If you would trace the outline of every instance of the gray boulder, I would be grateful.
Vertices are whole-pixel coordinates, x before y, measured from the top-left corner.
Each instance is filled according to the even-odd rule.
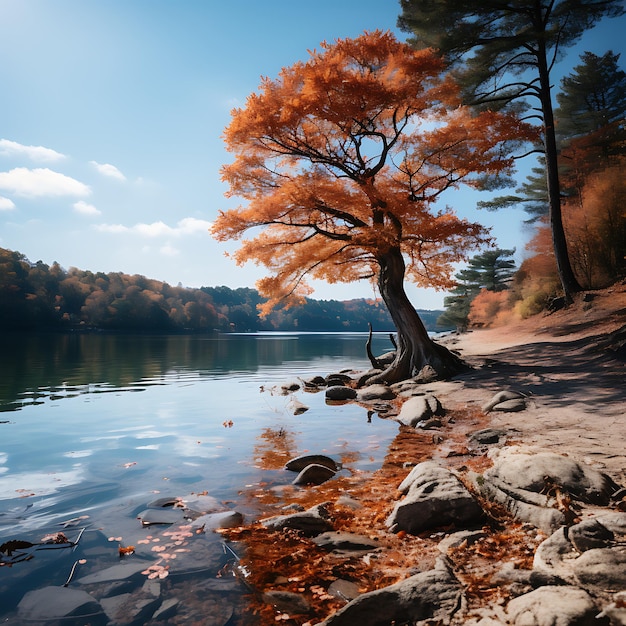
[[[567,522],[565,513],[554,507],[557,500],[553,497],[527,490],[514,488],[507,483],[495,477],[490,477],[484,476],[474,476],[473,478],[476,488],[484,498],[504,506],[515,519],[531,524],[549,534]]]
[[[609,623],[607,619],[595,619],[599,611],[591,596],[583,590],[568,586],[548,586],[540,588],[511,600],[507,607],[507,621],[514,626],[587,626],[593,624],[599,626],[603,626]]]
[[[617,487],[610,477],[569,457],[552,452],[519,446],[511,446],[494,451],[492,455],[495,464],[483,474],[485,480],[495,479],[514,488],[551,495],[558,489],[583,502],[602,505],[608,504]]]
[[[323,622],[321,626],[388,626],[393,623],[413,623],[422,620],[430,620],[429,623],[448,623],[454,614],[458,612],[463,602],[463,593],[461,585],[445,566],[440,565],[435,569],[417,574],[390,586],[360,595]]]
[[[482,509],[472,495],[453,472],[448,469],[438,466],[434,461],[426,461],[415,466],[407,477],[399,486],[399,490],[406,493],[406,497],[397,503],[386,522],[387,527],[394,532],[404,531],[414,534],[433,528],[452,524],[461,529],[481,521],[484,514]]]
[[[361,402],[368,402],[378,400],[391,400],[397,396],[389,386],[381,384],[373,384],[359,389],[357,393],[357,400]]]
[[[533,566],[536,571],[558,577],[570,584],[584,587],[598,593],[618,590],[626,588],[626,513],[612,512],[585,520],[568,529],[562,528],[558,530],[540,544],[535,553]]]
[[[434,416],[443,414],[443,409],[441,404],[437,398],[430,394],[419,396],[414,396],[406,400],[403,404],[396,420],[405,425],[415,427],[418,423]]]

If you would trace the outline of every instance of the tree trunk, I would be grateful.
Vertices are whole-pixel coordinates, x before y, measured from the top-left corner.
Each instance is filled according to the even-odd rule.
[[[378,280],[379,291],[391,316],[398,333],[398,343],[395,360],[383,372],[372,377],[366,382],[384,382],[389,384],[410,378],[416,375],[426,366],[431,366],[439,378],[447,378],[467,367],[462,360],[446,348],[434,342],[429,336],[418,314],[406,295],[404,287],[405,263],[399,248],[393,248],[378,258],[380,269]]]
[[[550,92],[550,78],[546,55],[545,46],[540,45],[540,53],[537,58],[540,82],[540,88],[539,92],[544,123],[544,143],[546,166],[546,172],[550,222],[553,246],[558,274],[564,293],[566,304],[573,303],[573,294],[581,291],[581,287],[573,271],[569,257],[562,219],[560,183],[558,168],[558,158],[552,102]]]

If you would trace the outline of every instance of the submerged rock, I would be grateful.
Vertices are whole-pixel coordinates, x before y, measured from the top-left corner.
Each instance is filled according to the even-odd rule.
[[[71,618],[80,619],[82,624],[91,621],[96,624],[95,616],[104,617],[103,609],[100,603],[91,595],[85,591],[68,587],[56,586],[50,586],[27,592],[18,605],[18,615],[21,620],[32,622],[51,622],[55,620],[67,620]]]
[[[263,599],[267,604],[271,604],[279,611],[290,614],[307,614],[310,610],[310,606],[305,597],[300,594],[292,592],[280,590],[271,590],[263,593]]]

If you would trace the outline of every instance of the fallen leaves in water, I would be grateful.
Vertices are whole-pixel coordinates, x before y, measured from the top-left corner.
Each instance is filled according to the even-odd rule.
[[[69,540],[63,532],[57,532],[55,533],[46,534],[40,541],[41,543],[48,544],[58,544],[69,543]]]
[[[291,620],[295,623],[317,623],[343,606],[346,601],[329,593],[329,586],[338,579],[356,583],[360,593],[382,588],[404,579],[412,572],[431,569],[440,553],[438,545],[445,534],[456,529],[444,528],[415,535],[404,532],[391,534],[384,523],[400,496],[397,487],[414,465],[434,458],[462,473],[468,470],[483,471],[492,463],[486,455],[472,450],[467,446],[467,433],[485,427],[487,418],[477,407],[448,414],[448,424],[439,432],[440,440],[434,442],[432,432],[403,427],[390,445],[381,468],[377,472],[369,473],[349,469],[350,460],[358,459],[358,453],[343,452],[342,461],[349,475],[341,474],[319,486],[306,488],[287,485],[275,490],[262,483],[247,486],[246,494],[250,503],[262,507],[262,517],[284,514],[286,506],[305,510],[323,502],[330,512],[335,530],[361,534],[379,541],[380,549],[340,557],[321,548],[294,530],[271,531],[259,523],[232,529],[224,529],[220,533],[246,550],[239,563],[239,570],[245,573],[245,583],[258,592],[251,597],[251,611],[262,624]],[[493,523],[484,527],[485,538],[472,548],[459,548],[450,556],[468,588],[471,601],[478,604],[491,596],[496,601],[501,586],[491,581],[494,572],[507,561],[517,568],[529,567],[536,544],[541,538],[531,539],[520,525],[504,530],[502,510],[492,509]],[[262,593],[270,590],[294,592],[305,597],[312,610],[305,616],[287,615],[262,600]],[[267,469],[283,467],[283,458],[269,457],[269,449],[280,453],[280,443],[285,435],[269,428],[263,434],[255,452],[256,463],[260,456]],[[355,509],[340,502],[345,495],[358,505]]]

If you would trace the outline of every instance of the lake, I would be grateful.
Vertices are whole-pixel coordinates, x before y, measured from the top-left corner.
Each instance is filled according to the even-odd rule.
[[[225,509],[239,510],[248,521],[260,513],[245,491],[290,484],[295,475],[268,462],[279,440],[282,454],[324,453],[338,460],[349,459],[349,470],[372,471],[380,467],[388,445],[398,431],[397,423],[369,417],[365,409],[353,404],[327,406],[323,392],[283,395],[275,389],[288,382],[347,369],[368,369],[364,334],[273,333],[218,335],[145,336],[77,333],[62,335],[6,335],[0,337],[0,545],[0,618],[4,623],[51,622],[49,614],[15,612],[25,594],[51,586],[60,598],[66,589],[84,589],[98,597],[119,598],[122,593],[134,594],[149,577],[138,570],[130,576],[88,584],[84,581],[115,566],[145,570],[159,555],[153,544],[169,525],[143,526],[137,518],[151,503],[162,498],[191,500],[214,499]],[[188,623],[235,624],[242,604],[242,588],[219,574],[234,558],[215,533],[206,534],[203,545],[194,544],[196,563],[181,553],[167,580],[159,580],[158,604],[169,598],[179,603],[168,623]],[[387,334],[374,336],[374,353],[392,349]],[[309,407],[307,412],[294,416],[292,397]],[[118,546],[135,545],[135,553],[121,558]],[[107,623],[96,611],[89,624]],[[138,613],[134,623],[153,623]],[[87,623],[84,618],[59,623]]]

